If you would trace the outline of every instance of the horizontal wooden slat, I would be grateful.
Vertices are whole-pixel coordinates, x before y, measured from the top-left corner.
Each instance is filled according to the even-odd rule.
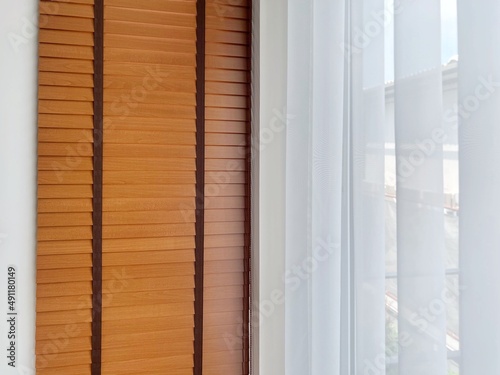
[[[182,355],[193,351],[193,338],[188,336],[180,340],[170,341],[168,345],[160,345],[159,341],[154,339],[146,342],[140,346],[142,350],[138,350],[138,346],[130,345],[128,347],[110,348],[103,349],[103,361],[108,362],[115,362],[141,359],[163,358]]]
[[[67,87],[49,86],[45,86],[41,85],[43,86],[39,86],[38,93],[39,99],[50,99],[54,100],[75,101],[84,101],[93,102],[93,89],[89,88]]]
[[[91,365],[90,364],[86,365],[79,365],[59,367],[42,367],[37,368],[37,375],[74,375],[89,374],[91,370]]]
[[[37,283],[42,284],[85,281],[92,281],[92,271],[90,267],[86,267],[82,268],[61,269],[55,270],[37,270]]]
[[[194,293],[186,293],[186,290],[181,289],[177,290],[155,291],[148,291],[129,293],[114,293],[109,295],[109,297],[105,296],[103,304],[104,308],[107,308],[111,306],[119,307],[130,306],[135,306],[139,304],[145,308],[143,309],[148,309],[150,305],[165,304],[185,302],[194,302]]]
[[[150,10],[145,7],[141,9],[133,9],[117,7],[107,5],[105,12],[105,20],[110,20],[130,22],[138,23],[151,24],[167,25],[175,27],[185,27],[192,28],[196,27],[196,21],[195,14],[184,13],[172,13],[160,11]]]
[[[204,285],[207,287],[225,286],[236,285],[243,285],[243,274],[239,273],[222,273],[220,274],[211,274],[205,275],[204,280]]]
[[[245,121],[249,118],[249,114],[247,110],[236,108],[214,108],[206,108],[206,118],[209,120],[216,120],[237,121]]]
[[[195,173],[190,171],[186,172],[185,171],[164,173],[160,173],[152,171],[135,171],[131,172],[121,171],[109,171],[103,176],[104,180],[104,184],[138,184],[144,185],[175,184],[190,184],[195,182]]]
[[[244,241],[243,236],[236,234],[229,234],[227,235],[211,235],[205,236],[205,248],[209,248],[214,247],[214,248],[223,247],[229,247],[244,246]]]
[[[215,159],[211,158],[205,160],[205,171],[228,171],[228,173],[235,171],[245,171],[247,166],[246,159]]]
[[[39,4],[40,14],[67,16],[86,18],[91,18],[92,20],[94,16],[93,5],[75,4],[52,1],[40,1]]]
[[[220,133],[241,134],[246,134],[248,126],[246,122],[222,121],[208,120],[205,125],[207,133]],[[241,144],[242,147],[246,144]]]
[[[92,198],[93,193],[91,185],[58,185],[54,186],[46,185],[40,185],[38,188],[38,197],[41,198]],[[78,216],[73,216],[73,220],[78,217],[79,218],[85,218],[85,222],[89,216],[86,214],[75,214]],[[67,215],[65,213],[64,217]]]
[[[153,277],[138,279],[126,279],[126,283],[124,280],[124,291],[128,293],[134,292],[162,291],[183,289],[186,294],[191,293],[191,289],[194,288],[194,279],[192,275],[185,276],[174,276],[158,278],[151,278]],[[103,283],[103,290],[112,290],[116,288],[114,280],[105,280]],[[107,258],[114,255],[104,256]],[[126,264],[133,264],[132,261]],[[140,308],[139,304],[136,305]]]
[[[108,47],[104,51],[104,56],[105,60],[111,60],[125,62],[154,64],[156,63],[178,65],[195,66],[195,55],[186,53],[158,52],[113,48]]]
[[[222,69],[241,70],[248,70],[250,66],[250,62],[247,58],[233,57],[220,56],[206,55],[206,63],[207,67],[214,68]],[[209,82],[207,82],[207,88],[207,92],[213,92],[208,89]],[[245,95],[244,94],[234,93],[237,95]],[[248,90],[248,88],[245,89]]]
[[[63,30],[72,31],[93,32],[94,28],[93,19],[87,18],[82,18],[72,17],[53,15],[47,15],[42,17],[44,22],[40,21],[40,29],[48,29]]]
[[[194,106],[157,104],[135,103],[127,103],[128,109],[128,116],[141,117],[166,118],[189,119],[194,119],[196,118]],[[116,103],[104,103],[104,116],[111,116],[122,115],[123,109],[117,108]]]
[[[87,141],[92,141],[93,137],[93,133],[92,130],[82,129],[60,129],[40,128],[38,134],[38,138],[39,142],[73,142],[75,143]]]
[[[39,72],[57,72],[91,74],[93,73],[93,61],[87,60],[83,60],[65,59],[57,58],[39,57]]]
[[[124,118],[114,119],[111,125],[106,128],[106,132],[113,130],[114,131],[138,131],[169,132],[173,133],[180,132],[190,132],[194,133],[196,131],[195,122],[196,121],[183,119],[169,119],[166,121],[163,119],[143,117],[144,118],[126,117]],[[190,146],[194,146],[194,137],[189,144]],[[132,138],[129,143],[134,144],[137,142]],[[109,115],[106,120],[110,120]]]
[[[90,281],[86,282],[70,282],[50,284],[39,284],[37,288],[37,298],[47,297],[70,296],[83,296],[91,294],[92,287],[92,283]],[[52,324],[58,324],[57,322]]]
[[[106,171],[195,171],[195,160],[191,158],[163,158],[117,157],[104,157],[103,162],[103,170]]]
[[[206,235],[225,234],[232,234],[245,233],[245,224],[242,220],[241,222],[236,221],[234,222],[209,222],[205,224],[205,231]]]
[[[238,298],[240,310],[241,310],[241,302],[244,295],[244,291],[242,287],[238,285],[234,286],[210,287],[204,289],[204,300],[216,300],[218,304],[221,298],[221,297],[230,298]],[[239,271],[243,273],[243,270]]]
[[[37,326],[51,325],[60,324],[70,324],[87,322],[91,322],[92,318],[91,309],[81,309],[69,311],[49,312],[37,312]]]
[[[206,181],[210,184],[214,183],[219,184],[225,184],[232,183],[237,184],[246,183],[247,180],[247,176],[245,172],[233,171],[230,172],[226,171],[220,171],[214,172],[206,171]]]
[[[206,83],[206,87],[207,91],[213,94],[225,95],[229,95],[244,96],[248,94],[248,90],[247,85],[240,83],[218,82],[214,82],[210,81]]]
[[[246,139],[245,135],[241,134],[233,134],[211,133],[207,133],[206,136],[206,145],[209,146],[213,145],[216,146],[238,146],[243,147],[246,143]]]
[[[43,227],[80,226],[92,226],[92,214],[88,212],[84,213],[39,213],[37,222],[39,227]],[[40,185],[41,187],[46,185]],[[54,184],[52,187],[56,187]]]
[[[92,200],[80,198],[81,199],[38,199],[38,212],[42,213],[55,212],[92,212]]]
[[[181,185],[148,185],[144,186],[140,185],[104,185],[103,190],[103,198],[154,198],[152,197],[160,198],[166,198],[170,197],[173,198],[178,197],[195,196],[195,186],[192,184],[185,184]]]
[[[147,5],[147,9],[167,12],[174,13],[190,13],[195,14],[196,10],[196,2],[193,0],[176,1],[154,0],[148,0]],[[123,8],[140,9],[144,9],[144,4],[139,2],[136,0],[106,0],[106,5],[122,7]]]
[[[249,35],[247,32],[227,31],[211,29],[206,29],[206,41],[209,42],[232,43],[233,44],[244,44],[248,43],[249,39]],[[206,67],[211,67],[208,63]]]
[[[158,63],[153,65],[146,63],[137,63],[110,61],[104,65],[104,72],[105,76],[112,75],[123,77],[141,77],[144,88],[149,91],[155,89],[156,85],[147,77],[150,77],[156,81],[159,81],[159,78],[171,80],[194,80],[196,76],[195,73],[195,67],[189,66],[162,64]],[[111,88],[107,88],[107,92]]]
[[[192,41],[195,37],[195,28],[184,28],[174,27],[167,25],[159,25],[143,23],[125,22],[121,21],[105,20],[105,28],[107,33],[114,34],[139,36],[152,37],[164,37],[168,35],[170,39],[175,39]]]
[[[48,57],[53,57],[70,59],[89,60],[93,60],[93,47],[88,46],[72,45],[51,44],[45,43],[40,43],[39,48],[39,56]]]
[[[223,312],[238,311],[242,312],[243,306],[243,302],[241,298],[235,298],[229,299],[229,297],[223,295],[216,299],[205,299],[204,306],[204,310],[207,314],[212,313]]]
[[[121,334],[117,332],[113,334],[103,336],[102,345],[103,349],[129,347],[131,342],[135,342],[139,343],[144,342],[156,342],[161,339],[163,343],[168,342],[183,341],[189,338],[193,341],[193,332],[192,328],[184,328],[180,329],[167,331],[156,331],[143,333],[129,334]]]
[[[248,153],[248,148],[244,146],[206,146],[205,151],[206,159],[243,159],[247,157]]]
[[[37,266],[39,270],[50,269],[62,269],[88,267],[92,267],[92,259],[91,255],[87,254],[56,255],[41,255],[39,254],[37,258]]]
[[[133,251],[126,252],[126,256],[122,253],[107,253],[104,260],[104,266],[124,266],[130,264],[144,265],[151,264],[162,264],[179,262],[180,263],[194,261],[194,250],[168,250],[166,251],[153,251],[131,252]]]
[[[135,211],[158,210],[175,210],[173,211],[194,208],[194,198],[189,198],[179,197],[177,198],[160,198],[156,199],[152,198],[122,198],[118,199],[112,198],[106,199],[103,203],[103,211]],[[79,202],[74,202],[76,206]],[[69,211],[72,212],[79,212],[77,211]]]
[[[131,103],[137,105],[143,102],[154,104],[163,103],[161,104],[169,103],[169,105],[174,105],[195,106],[195,92],[189,93],[176,91],[176,92],[161,91],[157,89],[149,90],[145,87],[141,87],[132,91],[125,89],[117,89],[107,88],[104,92],[104,102],[114,102],[119,101],[122,103]]]
[[[194,142],[195,134],[190,132],[178,132],[174,133],[164,132],[142,131],[124,131],[110,130],[105,132],[106,143],[123,143],[128,144],[132,143],[141,144],[151,144],[174,145],[192,145]]]
[[[134,375],[140,373],[146,368],[153,373],[166,373],[168,368],[168,375],[187,375],[192,373],[193,361],[193,357],[191,353],[190,355],[176,356],[161,358],[134,360],[115,362],[107,362],[103,361],[102,368],[103,373],[127,375]],[[175,374],[175,369],[183,369],[183,371]]]
[[[194,265],[190,262],[186,262],[184,263],[175,263],[169,264],[169,263],[146,265],[136,265],[132,264],[115,267],[103,267],[103,280],[110,280],[144,278],[145,274],[149,277],[181,276],[194,274]]]
[[[39,42],[44,43],[62,44],[66,45],[89,46],[94,46],[94,40],[93,33],[87,32],[81,32],[67,31],[57,30],[41,29],[39,33]]]
[[[76,184],[78,185],[83,184],[92,184],[92,171],[71,171],[71,168],[68,166],[61,166],[61,168],[55,171],[38,171],[38,184]]]
[[[178,146],[174,145],[167,147],[160,145],[148,145],[126,144],[104,144],[104,155],[107,157],[142,157],[146,158],[150,157],[157,158],[195,158],[195,146],[183,145]]]
[[[44,255],[67,254],[90,254],[92,251],[92,240],[72,240],[70,241],[49,241],[39,242],[37,245],[37,251],[38,255]]]
[[[223,30],[243,32],[249,32],[249,25],[248,21],[244,20],[228,18],[221,17],[209,15],[206,18],[206,26],[208,29]]]
[[[243,245],[238,245],[231,247],[227,247],[205,248],[205,257],[206,261],[227,260],[239,260],[244,259],[244,250]]]
[[[37,241],[68,240],[92,239],[92,227],[90,226],[86,227],[82,226],[67,226],[65,227],[39,227],[37,233]]]
[[[89,101],[70,101],[48,100],[39,100],[38,112],[48,114],[64,114],[71,113],[75,115],[93,115],[93,103]]]
[[[71,363],[73,367],[74,366],[89,366],[91,362],[91,352],[86,350],[86,351],[67,353],[63,353],[59,352],[56,356],[52,356],[50,362],[50,368],[66,368],[67,363]],[[37,368],[41,367],[43,368],[46,362],[45,357],[39,355],[36,359],[36,364]]]
[[[154,237],[177,236],[187,236],[195,234],[194,225],[192,222],[187,224],[159,224],[137,225],[122,225],[110,226],[108,225],[103,227],[103,238],[109,239],[118,238],[149,238]]]
[[[37,301],[36,308],[37,312],[63,311],[70,310],[77,310],[91,305],[92,301],[91,295],[77,297],[71,296],[54,297],[38,298]]]
[[[243,221],[245,217],[245,209],[212,209],[208,208],[205,212],[205,222],[213,222],[236,221]],[[232,185],[235,186],[241,186],[239,185]],[[230,196],[229,194],[226,196]]]
[[[117,48],[134,49],[164,52],[193,53],[196,53],[196,47],[194,41],[177,40],[164,38],[140,37],[125,35],[110,34],[104,36],[104,43],[105,47]]]
[[[138,104],[147,98],[147,93],[156,91],[158,92],[165,91],[174,93],[195,94],[195,83],[193,80],[183,79],[176,79],[171,77],[165,76],[165,74],[158,75],[157,72],[150,71],[142,76],[120,76],[113,74],[108,74],[104,76],[104,86],[106,90],[111,89],[118,90],[125,90],[126,94],[132,98],[132,95],[137,98],[139,95],[139,98],[131,101],[136,104],[135,106],[127,106],[130,108],[134,108]],[[125,97],[120,99],[121,102],[131,102]]]
[[[144,225],[153,224],[181,223],[194,222],[194,215],[189,215],[182,211],[144,211],[122,212],[103,212],[103,225],[119,225],[124,224],[129,225],[140,224]],[[190,244],[189,246],[180,248],[188,248],[192,246]],[[139,189],[143,185],[138,185]]]
[[[227,18],[248,19],[250,10],[247,6],[246,2],[242,0],[219,0],[211,3],[207,3],[206,11],[208,16]]]
[[[194,328],[194,320],[192,315],[186,315],[184,316],[158,317],[150,318],[141,322],[141,324],[137,324],[137,319],[132,319],[103,322],[102,333],[104,337],[109,337],[110,335],[123,334],[133,334],[150,332],[169,331],[187,328]]]
[[[225,56],[240,57],[248,57],[248,47],[244,45],[236,45],[217,43],[212,43],[208,42],[206,45],[206,51],[207,55]]]
[[[93,76],[90,74],[68,73],[52,72],[48,72],[40,71],[38,78],[40,85],[57,86],[87,87],[93,87]]]
[[[58,337],[56,344],[60,353],[67,353],[88,350],[90,351],[91,347],[91,337],[77,337],[73,336],[73,330],[68,330],[71,334],[70,336],[63,328],[60,332],[52,333],[52,337]],[[54,339],[52,340],[37,340],[36,354],[48,353],[50,348],[54,345]]]
[[[38,116],[39,128],[76,129],[92,129],[92,116],[65,114],[41,114]],[[45,134],[46,130],[39,130],[39,133],[42,133],[42,139],[39,134],[39,142],[48,142],[52,143],[58,141],[53,139],[61,131],[57,130],[48,131],[48,134]],[[92,130],[87,131],[79,131],[72,134],[77,134],[74,138],[78,142],[93,142]],[[77,152],[82,153],[79,148]],[[46,138],[43,138],[44,134]]]
[[[38,170],[41,171],[56,170],[62,166],[64,166],[68,169],[73,170],[88,171],[93,169],[92,157],[87,157],[79,156],[75,158],[71,158],[68,156],[39,156],[38,161]]]

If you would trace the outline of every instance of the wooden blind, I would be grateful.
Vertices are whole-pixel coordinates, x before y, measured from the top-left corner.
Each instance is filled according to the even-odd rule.
[[[38,221],[36,365],[38,375],[81,375],[90,374],[91,353],[92,263],[92,186],[93,110],[93,0],[78,0],[80,1],[40,2],[39,63],[38,178]]]
[[[126,275],[128,285],[103,304],[103,374],[134,374],[141,373],[182,375],[193,373],[194,310],[195,162],[196,102],[195,98],[196,24],[196,3],[192,1],[151,0],[147,1],[120,0],[106,0],[104,12],[104,171],[103,262],[105,279],[112,279],[114,270],[118,269]]]
[[[205,188],[205,246],[204,359],[203,374],[208,375],[230,374],[235,375],[248,374],[248,279],[248,253],[249,249],[248,216],[249,179],[248,174],[249,138],[249,84],[250,80],[249,45],[250,37],[249,32],[250,8],[247,0],[228,1],[207,0],[206,32],[206,154],[205,167],[207,176]]]
[[[199,0],[85,0],[40,1],[39,88],[37,303],[37,374],[66,375],[170,374],[248,374],[249,248],[249,58],[250,4],[243,0]],[[206,39],[203,49],[196,40],[202,33]],[[200,92],[205,102],[200,113]]]

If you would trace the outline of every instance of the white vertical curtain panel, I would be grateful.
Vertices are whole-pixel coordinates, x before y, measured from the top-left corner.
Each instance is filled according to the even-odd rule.
[[[285,296],[285,375],[394,375],[456,375],[449,365],[450,349],[447,345],[447,306],[444,172],[443,87],[441,52],[441,2],[437,0],[396,0],[389,9],[385,0],[290,0],[287,4],[287,94],[285,227],[286,237],[284,286]],[[458,0],[458,107],[472,107],[465,115],[458,114],[460,191],[459,232],[460,327],[456,338],[461,348],[453,353],[455,362],[460,364],[460,375],[500,375],[500,106],[500,0]],[[390,366],[386,348],[386,273],[385,194],[386,91],[384,34],[389,26],[394,33],[394,123],[396,166],[397,246],[397,353]]]

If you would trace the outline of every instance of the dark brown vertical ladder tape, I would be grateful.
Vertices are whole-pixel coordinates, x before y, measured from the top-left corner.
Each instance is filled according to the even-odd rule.
[[[204,284],[204,198],[205,176],[205,31],[206,7],[205,0],[197,0],[197,7],[196,46],[196,225],[195,248],[195,314],[194,319],[195,323],[194,334],[194,375],[202,375],[203,369],[203,316]]]
[[[250,310],[251,306],[251,215],[251,185],[252,163],[251,130],[252,77],[252,35],[253,31],[252,27],[253,11],[253,7],[252,0],[248,0],[248,5],[250,14],[248,18],[248,43],[247,47],[249,64],[247,86],[247,114],[246,135],[247,139],[246,150],[246,179],[245,194],[246,198],[245,207],[245,234],[244,275],[244,289],[243,312],[243,374],[248,375],[251,371],[250,365],[251,361],[251,335],[250,328],[251,314]]]
[[[103,0],[95,0],[94,9],[94,87],[93,150],[93,222],[92,233],[93,235],[92,254],[92,332],[91,375],[101,375],[102,351],[101,352],[102,332],[102,211],[103,167],[103,40],[104,18],[104,9]]]

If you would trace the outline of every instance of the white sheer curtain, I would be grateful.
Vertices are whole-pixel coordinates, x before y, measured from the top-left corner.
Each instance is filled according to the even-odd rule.
[[[291,0],[280,3],[285,12],[287,36],[285,93],[287,112],[284,160],[285,238],[284,249],[260,249],[261,253],[269,251],[277,261],[283,253],[284,331],[284,370],[285,375],[458,375],[500,374],[500,30],[500,0],[458,0],[459,73],[446,69],[447,85],[458,85],[457,115],[459,126],[459,158],[448,163],[446,153],[456,149],[445,121],[441,29],[443,0],[396,0],[389,9],[385,0]],[[397,207],[397,271],[391,277],[386,270],[387,135],[395,132],[396,182],[394,199]],[[448,214],[457,208],[446,203],[447,164],[460,164],[460,264],[457,270],[450,270],[446,226]],[[383,38],[388,29],[394,30],[394,78],[385,76],[387,46]],[[387,319],[389,309],[397,321],[396,355],[387,355]],[[460,311],[450,311],[450,274],[460,277]],[[394,126],[389,130],[386,109],[392,86],[394,91]],[[460,330],[450,329],[450,321],[460,316]],[[388,295],[387,284],[390,276],[398,287]],[[277,90],[261,81],[261,90]],[[278,218],[272,204],[267,208]],[[269,375],[261,366],[261,375]],[[264,22],[274,22],[269,16]]]

